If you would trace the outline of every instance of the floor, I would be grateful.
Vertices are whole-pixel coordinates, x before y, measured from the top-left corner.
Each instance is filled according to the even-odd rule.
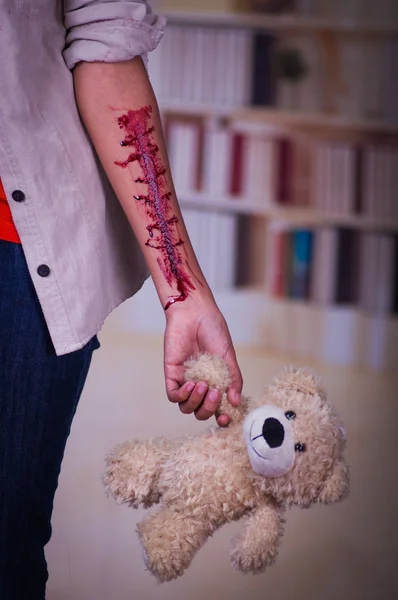
[[[313,364],[343,418],[348,436],[348,459],[351,470],[351,491],[349,499],[336,506],[291,511],[288,515],[285,537],[276,564],[260,576],[244,576],[234,572],[228,562],[229,540],[240,527],[239,523],[223,527],[198,554],[186,575],[178,581],[159,586],[144,568],[135,529],[136,522],[144,513],[119,506],[105,496],[101,483],[104,456],[116,444],[128,438],[199,432],[208,426],[180,413],[165,397],[162,368],[162,341],[160,337],[121,332],[110,318],[100,337],[102,348],[96,352],[86,388],[80,404],[67,450],[55,505],[52,540],[47,549],[51,575],[48,590],[48,600],[203,600],[273,599],[277,600],[369,600],[379,596],[386,600],[398,598],[397,456],[398,398],[398,378],[393,375],[378,375],[363,371]],[[293,361],[250,348],[237,348],[245,383],[246,395],[256,395],[284,365]]]

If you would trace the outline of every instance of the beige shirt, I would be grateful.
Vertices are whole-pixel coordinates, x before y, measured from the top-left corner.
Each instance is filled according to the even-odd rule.
[[[0,173],[17,229],[21,239],[29,269],[57,355],[61,355],[81,348],[101,327],[107,315],[117,306],[141,287],[147,275],[144,259],[125,216],[103,172],[79,117],[75,101],[71,70],[78,61],[124,61],[153,50],[161,39],[165,19],[155,15],[145,0],[0,0]]]

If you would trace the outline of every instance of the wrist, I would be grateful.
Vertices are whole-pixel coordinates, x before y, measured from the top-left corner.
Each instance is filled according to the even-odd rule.
[[[214,297],[210,289],[207,286],[200,290],[196,290],[182,298],[178,292],[176,294],[172,293],[166,296],[163,295],[162,305],[164,309],[165,315],[167,320],[178,314],[193,313],[202,313],[205,311],[217,309],[218,310]]]

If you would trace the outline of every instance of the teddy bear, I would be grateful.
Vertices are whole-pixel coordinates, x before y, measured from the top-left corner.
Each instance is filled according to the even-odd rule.
[[[227,428],[213,427],[196,436],[184,436],[178,439],[163,437],[127,442],[116,447],[107,458],[104,482],[108,493],[119,503],[126,503],[132,507],[153,507],[137,527],[146,566],[159,582],[170,581],[182,575],[191,563],[195,554],[215,531],[225,523],[244,518],[243,528],[231,545],[230,558],[233,567],[245,573],[259,573],[274,562],[283,533],[286,508],[290,506],[308,507],[315,503],[329,504],[341,500],[348,492],[348,469],[343,458],[346,441],[344,429],[317,376],[307,369],[287,369],[270,384],[261,398],[253,399],[243,397],[239,407],[232,407],[227,400],[227,390],[231,380],[226,363],[218,356],[203,354],[186,362],[185,379],[191,381],[203,381],[220,391],[221,399],[218,414],[229,414],[230,422]]]

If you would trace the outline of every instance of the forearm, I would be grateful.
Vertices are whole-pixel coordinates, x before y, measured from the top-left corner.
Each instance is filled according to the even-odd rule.
[[[118,63],[80,63],[74,70],[75,90],[79,111],[109,179],[133,229],[145,257],[162,305],[166,308],[170,302],[182,300],[189,304],[199,303],[212,296],[198,264],[185,228],[173,185],[157,103],[142,61],[138,57],[130,61]]]

